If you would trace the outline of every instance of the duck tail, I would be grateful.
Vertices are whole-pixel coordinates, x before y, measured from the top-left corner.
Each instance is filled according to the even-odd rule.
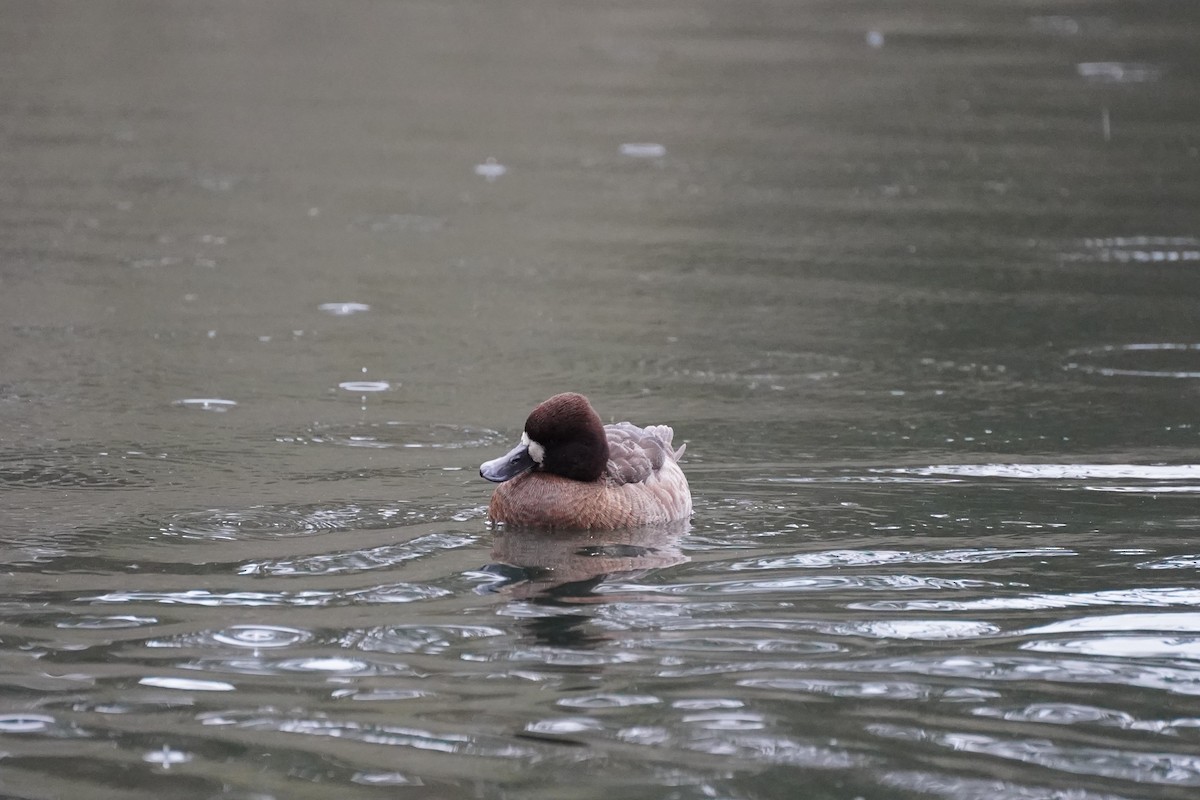
[[[674,432],[670,426],[666,425],[652,425],[645,428],[647,432],[653,435],[661,441],[665,448],[668,454],[670,454],[673,460],[678,461],[682,456],[686,448],[686,444],[682,445],[677,449],[672,448]]]

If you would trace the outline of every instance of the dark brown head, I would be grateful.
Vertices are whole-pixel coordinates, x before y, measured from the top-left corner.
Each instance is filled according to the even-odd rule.
[[[521,443],[506,455],[483,464],[480,470],[482,477],[497,482],[508,480],[530,469],[542,471],[585,482],[598,480],[604,473],[609,455],[607,441],[602,422],[585,396],[575,393],[564,393],[553,396],[537,406],[526,420]]]

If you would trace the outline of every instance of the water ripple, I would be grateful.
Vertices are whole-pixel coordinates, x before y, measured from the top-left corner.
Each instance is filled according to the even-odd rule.
[[[384,233],[431,233],[441,230],[446,223],[446,218],[428,215],[396,213],[381,215],[360,215],[353,220],[350,228],[375,234]],[[339,304],[328,303],[321,307],[323,311],[325,305],[343,305]]]
[[[928,700],[940,698],[946,693],[946,689],[913,682],[893,681],[873,681],[861,682],[821,679],[795,678],[746,678],[737,681],[737,685],[750,688],[776,689],[789,693],[804,693],[825,695],[835,697],[870,698],[883,698],[893,700]]]
[[[348,302],[329,302],[323,303],[318,306],[318,310],[334,316],[349,316],[370,310],[370,306],[363,303],[350,301]]]
[[[372,381],[356,380],[354,381],[346,381],[338,383],[338,388],[355,393],[370,393],[387,391],[393,388],[393,384],[388,381]],[[398,387],[398,383],[394,385]]]
[[[883,774],[880,779],[883,785],[906,791],[940,795],[951,800],[1131,800],[1128,796],[1094,792],[1077,787],[1059,789],[1048,786],[1018,784],[1010,781],[969,778],[952,775],[913,771],[895,771]]]
[[[1200,730],[1200,718],[1194,717],[1177,718],[1168,720],[1140,719],[1127,712],[1081,704],[1061,702],[1041,702],[1015,708],[993,707],[982,707],[971,710],[974,716],[990,717],[1011,721],[1073,726],[1084,725],[1094,725],[1136,731],[1147,731],[1159,734],[1177,736],[1183,730]]]
[[[355,783],[370,786],[423,786],[425,782],[418,778],[409,776],[399,772],[357,772],[349,779]]]
[[[311,590],[292,592],[211,591],[207,590],[165,591],[116,591],[99,595],[79,598],[79,602],[96,603],[150,603],[214,607],[261,607],[278,606],[323,607],[362,604],[405,603],[442,597],[450,594],[449,590],[416,584],[399,583],[346,591]]]
[[[818,576],[795,576],[761,581],[717,581],[656,585],[621,583],[606,584],[609,589],[618,592],[636,592],[648,594],[687,595],[798,592],[820,592],[849,589],[902,591],[923,590],[962,590],[1005,586],[1001,583],[972,579],[947,579],[910,575],[876,575],[846,576],[822,575]],[[921,602],[952,602],[948,601],[911,601],[913,608],[917,608]]]
[[[632,142],[630,143],[622,143],[619,148],[619,154],[635,158],[661,158],[665,156],[667,150],[664,145],[657,143],[640,143]]]
[[[744,711],[738,711],[720,710],[686,714],[681,717],[681,722],[706,730],[732,730],[736,731],[753,730],[761,730],[767,727],[767,719],[761,714]]]
[[[1076,65],[1078,74],[1086,80],[1101,83],[1143,83],[1156,81],[1161,77],[1163,70],[1159,65],[1144,63],[1122,62],[1081,62]]]
[[[146,686],[188,691],[223,692],[236,690],[235,686],[227,682],[173,677],[159,677],[152,676],[139,679],[138,684]]]
[[[556,736],[568,735],[603,730],[603,725],[600,721],[587,717],[559,717],[551,719],[538,720],[528,723],[525,727],[525,731],[537,734]]]
[[[797,351],[771,351],[746,359],[744,353],[725,362],[700,361],[690,362],[680,359],[662,366],[665,375],[691,384],[726,386],[756,390],[761,389],[779,391],[791,389],[815,382],[828,380],[863,369],[862,363],[846,357],[825,353]]]
[[[286,559],[247,563],[238,568],[238,575],[253,575],[292,576],[299,575],[327,575],[341,573],[362,572],[393,567],[443,551],[459,549],[473,544],[477,541],[476,537],[434,533],[405,542],[368,549],[310,556],[294,559]]]
[[[1136,343],[1078,348],[1068,351],[1069,360],[1064,366],[1068,370],[1107,377],[1159,378],[1176,379],[1200,379],[1200,343],[1143,342]]]
[[[1200,480],[1200,465],[1193,464],[1171,465],[1101,464],[1048,464],[994,463],[990,464],[950,464],[911,468],[891,468],[876,470],[882,472],[923,476],[948,476],[970,478],[1028,479],[1054,481],[1074,481],[1098,479],[1107,480],[1183,481]]]
[[[1181,554],[1151,561],[1143,562],[1134,565],[1138,569],[1155,570],[1176,569],[1195,570],[1200,569],[1200,554]]]
[[[811,744],[786,737],[764,734],[728,734],[698,738],[680,743],[683,748],[721,757],[743,760],[758,764],[776,764],[823,769],[843,769],[865,766],[872,763],[874,759],[821,745]]]
[[[13,453],[0,456],[0,487],[36,489],[134,489],[150,487],[155,483],[148,475],[158,466],[138,463],[154,458],[141,451],[129,454],[134,458],[127,458],[125,453],[110,456],[110,452],[101,450],[92,452],[80,451],[53,451],[34,453]]]
[[[1037,610],[1086,606],[1131,605],[1153,607],[1194,606],[1200,605],[1200,590],[1188,587],[1139,587],[1128,589],[1115,589],[1059,594],[1048,593],[1014,597],[990,597],[971,600],[900,600],[866,601],[851,603],[848,608],[870,610],[915,611]]]
[[[1134,236],[1084,238],[1078,242],[1079,249],[1060,253],[1060,257],[1065,261],[1079,261],[1101,263],[1134,263],[1141,264],[1162,263],[1200,262],[1200,239],[1188,236],[1163,236],[1142,235]]]
[[[778,557],[764,557],[736,562],[729,565],[729,570],[749,570],[816,568],[832,568],[902,564],[978,564],[1018,558],[1039,558],[1076,555],[1075,551],[1059,547],[1008,549],[960,549],[933,551],[843,550],[836,550],[813,553],[801,553]]]
[[[160,749],[149,751],[143,754],[142,760],[151,763],[159,764],[165,770],[176,764],[188,763],[194,758],[194,754],[184,751],[172,749],[169,745],[164,744]]]
[[[506,759],[532,759],[539,754],[539,750],[505,739],[478,734],[467,734],[393,725],[373,724],[352,720],[280,716],[250,712],[215,712],[199,716],[203,724],[213,726],[230,726],[249,731],[284,733],[335,738],[339,740],[364,742],[379,745],[411,748],[423,751]]]
[[[1113,23],[1110,18],[1097,16],[1036,15],[1027,18],[1031,28],[1041,33],[1064,35],[1076,35],[1082,33],[1096,33],[1113,28]]]
[[[665,638],[652,638],[639,641],[641,646],[652,651],[675,652],[684,651],[700,653],[770,653],[803,654],[834,653],[842,650],[839,646],[829,642],[795,640],[764,637],[760,634],[749,633],[743,638],[716,635],[712,634],[713,624],[663,628],[672,632],[683,630],[698,630],[711,631],[704,636],[685,639]]]
[[[605,693],[561,698],[555,705],[571,708],[582,708],[594,710],[640,706],[656,705],[662,703],[661,699],[652,695],[636,695]]]
[[[74,629],[99,630],[133,628],[156,625],[159,620],[155,617],[144,617],[132,615],[93,616],[85,615],[78,615],[57,622],[56,627],[62,629]]]
[[[146,647],[165,648],[226,647],[230,646],[257,650],[281,648],[308,642],[314,636],[310,631],[282,626],[245,624],[232,626],[219,630],[188,633],[165,639],[155,639],[147,642]]]
[[[398,421],[376,422],[363,422],[333,425],[313,425],[304,435],[278,435],[277,441],[295,444],[317,444],[359,448],[458,449],[490,446],[504,441],[504,437],[497,431],[485,428],[443,423],[422,423]]]
[[[1068,633],[1106,631],[1174,631],[1192,633],[1200,632],[1200,612],[1159,613],[1150,614],[1127,614],[1092,616],[1058,621],[1027,629],[1026,633]]]
[[[435,692],[409,688],[382,688],[378,689],[341,689],[331,692],[330,696],[335,699],[349,699],[362,702],[379,703],[418,699],[437,696]]]
[[[1200,755],[1164,752],[1144,752],[1089,746],[1068,745],[1049,741],[992,736],[976,733],[937,731],[885,723],[874,723],[866,726],[868,731],[879,736],[913,742],[924,742],[955,751],[981,754],[1028,763],[1073,774],[1109,777],[1141,783],[1200,786]]]
[[[1200,695],[1200,673],[1192,666],[1163,666],[1121,659],[1113,660],[1060,658],[1051,661],[1045,658],[1014,656],[995,657],[964,655],[937,656],[833,662],[823,663],[822,668],[858,672],[950,677],[976,682],[985,681],[1027,681],[1082,684],[1108,684],[1127,687],[1134,686],[1190,696]]]
[[[217,657],[193,659],[179,664],[180,668],[201,671],[208,673],[229,673],[265,676],[293,673],[309,673],[332,677],[417,676],[407,665],[389,663],[339,655],[315,656],[281,659],[271,659],[258,654],[239,657]]]
[[[0,733],[18,734],[31,733],[45,733],[51,730],[56,723],[56,718],[48,715],[29,713],[20,713],[16,714],[0,714]]]
[[[810,624],[814,631],[839,635],[902,640],[944,641],[958,639],[977,639],[1002,632],[1000,626],[985,622],[962,620],[867,620],[843,622],[815,622]]]
[[[342,638],[342,645],[369,652],[441,654],[459,642],[502,636],[506,633],[500,628],[476,625],[397,625],[350,634]]]
[[[189,409],[213,412],[218,413],[224,413],[234,408],[238,405],[237,401],[219,398],[185,398],[174,401],[173,405]]]
[[[1200,661],[1200,635],[1164,637],[1127,635],[1121,636],[1102,636],[1048,641],[1035,641],[1022,644],[1020,649],[1039,652],[1152,659],[1159,658]]]
[[[342,505],[272,506],[253,506],[241,509],[210,509],[175,513],[159,524],[159,532],[165,536],[196,540],[228,540],[275,539],[281,536],[303,536],[335,531],[387,529],[415,521],[426,521],[426,515],[420,510],[393,505],[367,506],[355,503]]]

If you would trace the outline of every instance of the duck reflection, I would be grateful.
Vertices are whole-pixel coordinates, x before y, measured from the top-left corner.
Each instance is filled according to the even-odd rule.
[[[689,561],[680,548],[680,541],[690,526],[684,521],[667,525],[608,531],[554,531],[499,529],[495,530],[492,553],[493,562],[486,570],[499,578],[489,589],[504,592],[514,599],[563,610],[525,620],[527,630],[538,643],[555,646],[591,646],[604,638],[588,631],[589,615],[565,612],[568,607],[611,602],[627,598],[623,595],[596,591],[598,586],[614,578],[629,578]]]
[[[685,521],[650,527],[615,530],[552,531],[500,528],[495,531],[492,543],[492,564],[486,569],[499,579],[491,587],[491,591],[502,591],[513,598],[545,607],[546,612],[521,621],[535,643],[563,648],[589,648],[605,641],[589,624],[593,617],[588,614],[570,613],[568,608],[622,600],[624,596],[595,591],[601,584],[614,578],[630,578],[688,561],[678,545],[691,526]]]
[[[497,529],[494,535],[492,557],[500,569],[494,570],[506,578],[501,584],[514,598],[545,602],[551,604],[580,604],[609,602],[613,596],[596,594],[594,588],[613,576],[628,577],[689,561],[680,548],[680,541],[688,527],[686,523],[668,525],[609,531],[579,531],[575,532]]]

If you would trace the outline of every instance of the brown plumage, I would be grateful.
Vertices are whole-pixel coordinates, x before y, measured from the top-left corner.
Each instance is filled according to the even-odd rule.
[[[665,523],[690,517],[692,508],[688,482],[677,462],[685,448],[672,449],[673,430],[664,424],[642,428],[627,422],[604,426],[584,396],[569,393],[556,395],[535,408],[526,421],[523,443],[501,458],[485,463],[480,469],[485,478],[499,482],[489,505],[489,520],[510,525],[535,527],[613,529]]]

